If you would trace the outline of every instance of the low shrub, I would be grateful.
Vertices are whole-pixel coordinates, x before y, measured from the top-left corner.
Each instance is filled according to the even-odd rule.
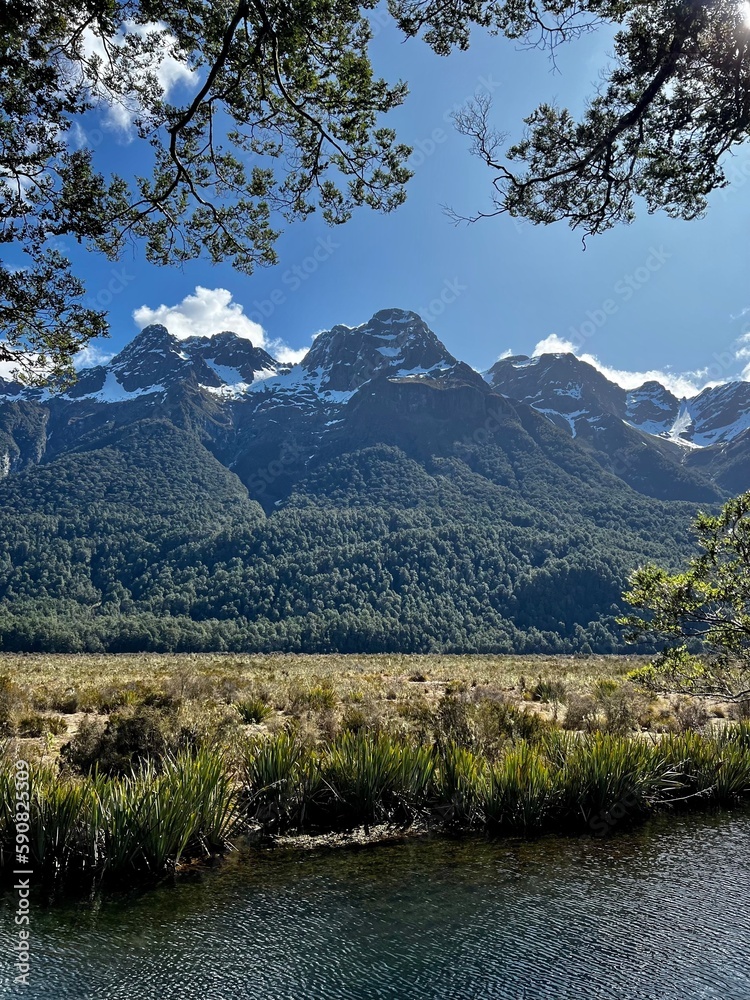
[[[467,681],[462,680],[449,680],[445,687],[445,695],[449,697],[462,695],[466,693],[468,689]]]
[[[566,712],[563,724],[565,729],[590,733],[599,731],[619,735],[625,735],[633,730],[651,724],[650,700],[648,695],[629,682],[621,683],[608,679],[600,679],[594,686],[592,694],[571,693],[567,698]]]
[[[256,723],[261,723],[273,713],[273,709],[262,700],[256,697],[248,697],[234,703],[234,706],[238,712],[243,723],[245,724]]]
[[[598,705],[592,696],[576,693],[572,693],[568,696],[563,726],[566,730],[575,731],[594,732],[598,727]]]
[[[742,699],[731,704],[729,712],[732,719],[738,721],[750,720],[750,699]]]
[[[157,710],[143,706],[131,713],[112,713],[103,728],[90,720],[84,720],[78,732],[61,750],[61,760],[75,772],[90,774],[96,770],[108,776],[129,774],[147,760],[158,763],[176,746],[175,734],[168,718]]]
[[[650,701],[647,695],[629,682],[619,684],[614,681],[599,680],[594,688],[594,698],[603,717],[603,722],[600,727],[605,732],[622,735],[626,734],[648,722]]]
[[[677,724],[678,731],[683,732],[691,730],[700,731],[704,729],[709,720],[709,714],[703,701],[693,698],[684,698],[675,699],[672,703],[672,711]]]
[[[236,708],[218,699],[186,700],[177,708],[163,711],[160,716],[164,721],[165,733],[174,732],[174,747],[178,750],[195,750],[205,747],[224,747],[237,742],[240,736],[242,723]]]
[[[37,712],[21,715],[16,722],[16,731],[18,736],[28,738],[44,736],[46,734],[59,735],[67,733],[67,723],[63,717],[58,715],[46,715]]]
[[[365,731],[369,731],[373,732],[378,730],[379,726],[373,714],[360,705],[350,705],[343,712],[340,724],[342,732],[359,733]]]
[[[533,745],[540,742],[553,725],[550,721],[532,710],[521,708],[508,701],[487,699],[478,703],[475,716],[476,736],[475,749],[492,758],[507,742],[514,743],[524,741]]]
[[[444,747],[451,744],[469,749],[474,746],[474,735],[469,704],[464,700],[451,695],[445,695],[440,700],[431,716],[432,737],[437,747]]]

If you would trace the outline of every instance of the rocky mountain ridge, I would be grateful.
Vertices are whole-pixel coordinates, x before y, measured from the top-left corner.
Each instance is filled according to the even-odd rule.
[[[680,399],[656,381],[628,391],[570,353],[501,358],[483,376],[453,356],[416,313],[387,308],[356,328],[340,325],[319,334],[299,364],[283,364],[247,339],[226,330],[211,337],[176,338],[162,325],[147,326],[107,364],[83,370],[73,388],[59,395],[6,382],[0,385],[0,473],[7,474],[69,450],[109,426],[124,426],[146,416],[160,415],[197,434],[219,461],[238,475],[252,495],[269,508],[286,497],[294,484],[328,454],[385,442],[418,454],[449,450],[472,433],[494,408],[535,438],[539,432],[528,411],[550,423],[574,443],[575,454],[586,455],[639,492],[662,499],[714,502],[750,486],[750,383],[735,382],[706,389],[691,399]]]
[[[734,381],[705,388],[694,396],[679,398],[657,381],[649,381],[636,388],[627,390],[609,380],[593,366],[571,354],[546,354],[537,357],[513,356],[499,360],[484,374],[490,385],[513,398],[526,402],[561,426],[568,426],[573,437],[584,430],[583,424],[596,425],[606,413],[647,434],[688,447],[706,447],[731,441],[750,427],[750,382]]]

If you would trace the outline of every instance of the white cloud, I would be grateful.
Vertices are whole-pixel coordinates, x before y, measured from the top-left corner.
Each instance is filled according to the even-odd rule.
[[[642,371],[630,371],[613,368],[601,362],[596,356],[586,353],[577,355],[580,359],[595,368],[611,381],[628,390],[637,388],[648,381],[657,381],[678,397],[693,397],[708,385],[717,383],[705,381],[707,372],[698,372],[676,373],[654,369]],[[551,334],[536,344],[531,356],[535,357],[548,353],[576,353],[573,343],[555,334]]]
[[[94,367],[107,364],[114,357],[114,352],[105,350],[94,344],[89,344],[83,348],[75,355],[73,363],[76,370]]]
[[[294,349],[284,345],[278,341],[274,341],[268,346],[269,352],[279,361],[284,364],[289,364],[293,365],[299,363],[309,351],[309,347],[305,347],[300,349]]]
[[[736,340],[734,346],[734,351],[736,359],[744,360],[750,358],[750,333],[745,333]]]
[[[123,30],[108,40],[109,47],[122,47],[127,34],[145,39],[158,34],[161,40],[161,49],[156,58],[151,54],[145,55],[127,70],[134,82],[150,74],[155,78],[164,98],[168,99],[175,87],[182,85],[193,88],[198,84],[198,74],[182,60],[177,52],[175,40],[162,22],[150,22],[146,24],[137,24],[130,19],[123,23]],[[142,109],[135,92],[125,95],[115,94],[100,80],[94,90],[107,106],[104,123],[118,131],[128,140],[134,137],[134,120]],[[90,58],[96,56],[106,65],[108,60],[106,48],[100,36],[87,29],[82,38],[84,54]]]
[[[556,353],[575,353],[572,342],[559,337],[557,334],[552,334],[537,343],[532,353],[532,357],[537,357],[543,354]]]
[[[0,361],[0,379],[12,382],[17,382],[19,373],[31,374],[43,376],[50,370],[51,366],[49,362],[45,365],[38,363],[38,355],[34,354],[21,354],[19,351],[18,360],[14,360],[7,358]]]
[[[514,355],[513,349],[508,348],[499,355],[496,361],[504,360]]]
[[[251,341],[254,346],[265,349],[275,358],[285,364],[297,364],[310,348],[293,349],[279,339],[269,340],[262,326],[248,317],[240,303],[233,301],[232,293],[228,289],[197,286],[194,293],[186,295],[178,304],[170,306],[162,304],[155,308],[144,305],[134,310],[133,317],[140,330],[151,324],[162,324],[174,336],[182,340],[192,336],[211,337],[226,330]]]
[[[185,339],[191,336],[211,336],[224,331],[231,331],[242,337],[251,340],[255,346],[266,348],[268,344],[263,327],[246,316],[242,305],[232,301],[232,292],[222,288],[209,289],[198,285],[193,294],[189,294],[177,305],[169,306],[162,304],[154,309],[144,305],[134,311],[133,318],[140,329],[152,324],[161,324],[168,328],[171,334],[179,339]]]
[[[18,368],[18,365],[9,361],[0,361],[0,379],[7,381],[15,381],[14,375]]]

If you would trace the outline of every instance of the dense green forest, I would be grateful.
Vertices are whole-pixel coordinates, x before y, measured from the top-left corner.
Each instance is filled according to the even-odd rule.
[[[0,644],[8,651],[266,650],[366,652],[396,651],[609,652],[623,647],[615,621],[628,572],[645,558],[677,566],[690,551],[693,505],[659,502],[636,493],[592,463],[549,465],[540,450],[463,443],[454,453],[416,461],[397,447],[382,444],[330,457],[319,465],[267,516],[235,475],[218,462],[194,436],[164,420],[145,420],[98,435],[95,442],[9,477],[0,484]]]

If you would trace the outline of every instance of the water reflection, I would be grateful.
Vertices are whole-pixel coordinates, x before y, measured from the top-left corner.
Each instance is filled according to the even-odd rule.
[[[2,995],[55,1000],[149,1000],[175,997],[184,1000],[428,1000],[589,1000],[692,1000],[699,997],[750,1000],[750,910],[747,899],[750,853],[748,813],[663,819],[641,830],[604,841],[547,839],[537,842],[417,842],[368,850],[311,854],[275,853],[234,857],[219,869],[180,880],[176,886],[87,905],[34,911],[34,970],[30,989],[14,993],[7,961]]]

